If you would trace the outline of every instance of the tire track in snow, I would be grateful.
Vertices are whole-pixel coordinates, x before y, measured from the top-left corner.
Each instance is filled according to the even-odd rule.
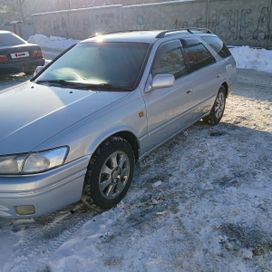
[[[73,212],[69,211],[55,213],[31,225],[31,228],[23,230],[23,237],[20,242],[15,251],[16,256],[12,266],[4,270],[6,271],[17,272],[42,271],[39,269],[44,269],[47,265],[47,258],[75,233],[81,226],[102,212],[93,206],[93,210],[90,210],[85,204],[79,204],[74,208]]]

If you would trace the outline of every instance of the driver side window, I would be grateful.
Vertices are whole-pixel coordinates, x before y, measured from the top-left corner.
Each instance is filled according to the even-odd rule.
[[[165,44],[160,47],[157,52],[155,58],[152,69],[152,76],[154,76],[158,74],[170,74],[174,75],[176,79],[177,79],[186,74],[187,74],[187,71],[180,44],[177,42],[173,42],[171,43]]]

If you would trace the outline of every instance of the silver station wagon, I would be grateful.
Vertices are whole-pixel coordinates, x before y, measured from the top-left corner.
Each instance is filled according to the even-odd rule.
[[[14,218],[38,216],[60,209],[81,199],[87,188],[93,203],[104,209],[108,209],[116,205],[125,196],[132,181],[135,163],[148,153],[200,119],[214,125],[220,121],[223,115],[227,96],[231,90],[236,72],[236,64],[229,50],[219,38],[207,29],[191,28],[169,31],[137,31],[97,35],[79,43],[68,50],[44,68],[30,81],[0,93],[0,216]]]

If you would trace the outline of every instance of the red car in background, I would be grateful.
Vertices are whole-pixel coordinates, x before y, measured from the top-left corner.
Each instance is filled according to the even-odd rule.
[[[7,31],[0,31],[0,75],[14,74],[15,73],[23,72],[28,75],[33,74],[37,66],[43,66],[45,61],[43,57],[42,51],[39,45],[29,43],[17,35],[11,32]]]

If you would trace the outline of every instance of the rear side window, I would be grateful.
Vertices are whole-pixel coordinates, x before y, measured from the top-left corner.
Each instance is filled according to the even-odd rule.
[[[25,41],[16,35],[15,35],[11,33],[3,33],[1,34],[0,32],[0,46],[13,46],[23,44],[25,43]]]
[[[215,36],[202,36],[201,38],[217,52],[219,56],[223,57],[221,58],[226,58],[230,56],[231,54],[229,50],[225,44],[224,44],[222,40]]]
[[[180,42],[172,42],[174,43],[170,43],[162,45],[158,50],[153,64],[152,71],[152,75],[154,76],[158,74],[170,74],[174,75],[176,79],[187,73],[185,62],[182,54]]]
[[[189,66],[191,71],[195,71],[202,68],[207,66],[216,62],[215,58],[212,55],[205,46],[201,43],[200,42],[196,43],[188,42],[187,41],[183,43],[184,45],[183,50],[184,48],[184,53],[185,59]]]

